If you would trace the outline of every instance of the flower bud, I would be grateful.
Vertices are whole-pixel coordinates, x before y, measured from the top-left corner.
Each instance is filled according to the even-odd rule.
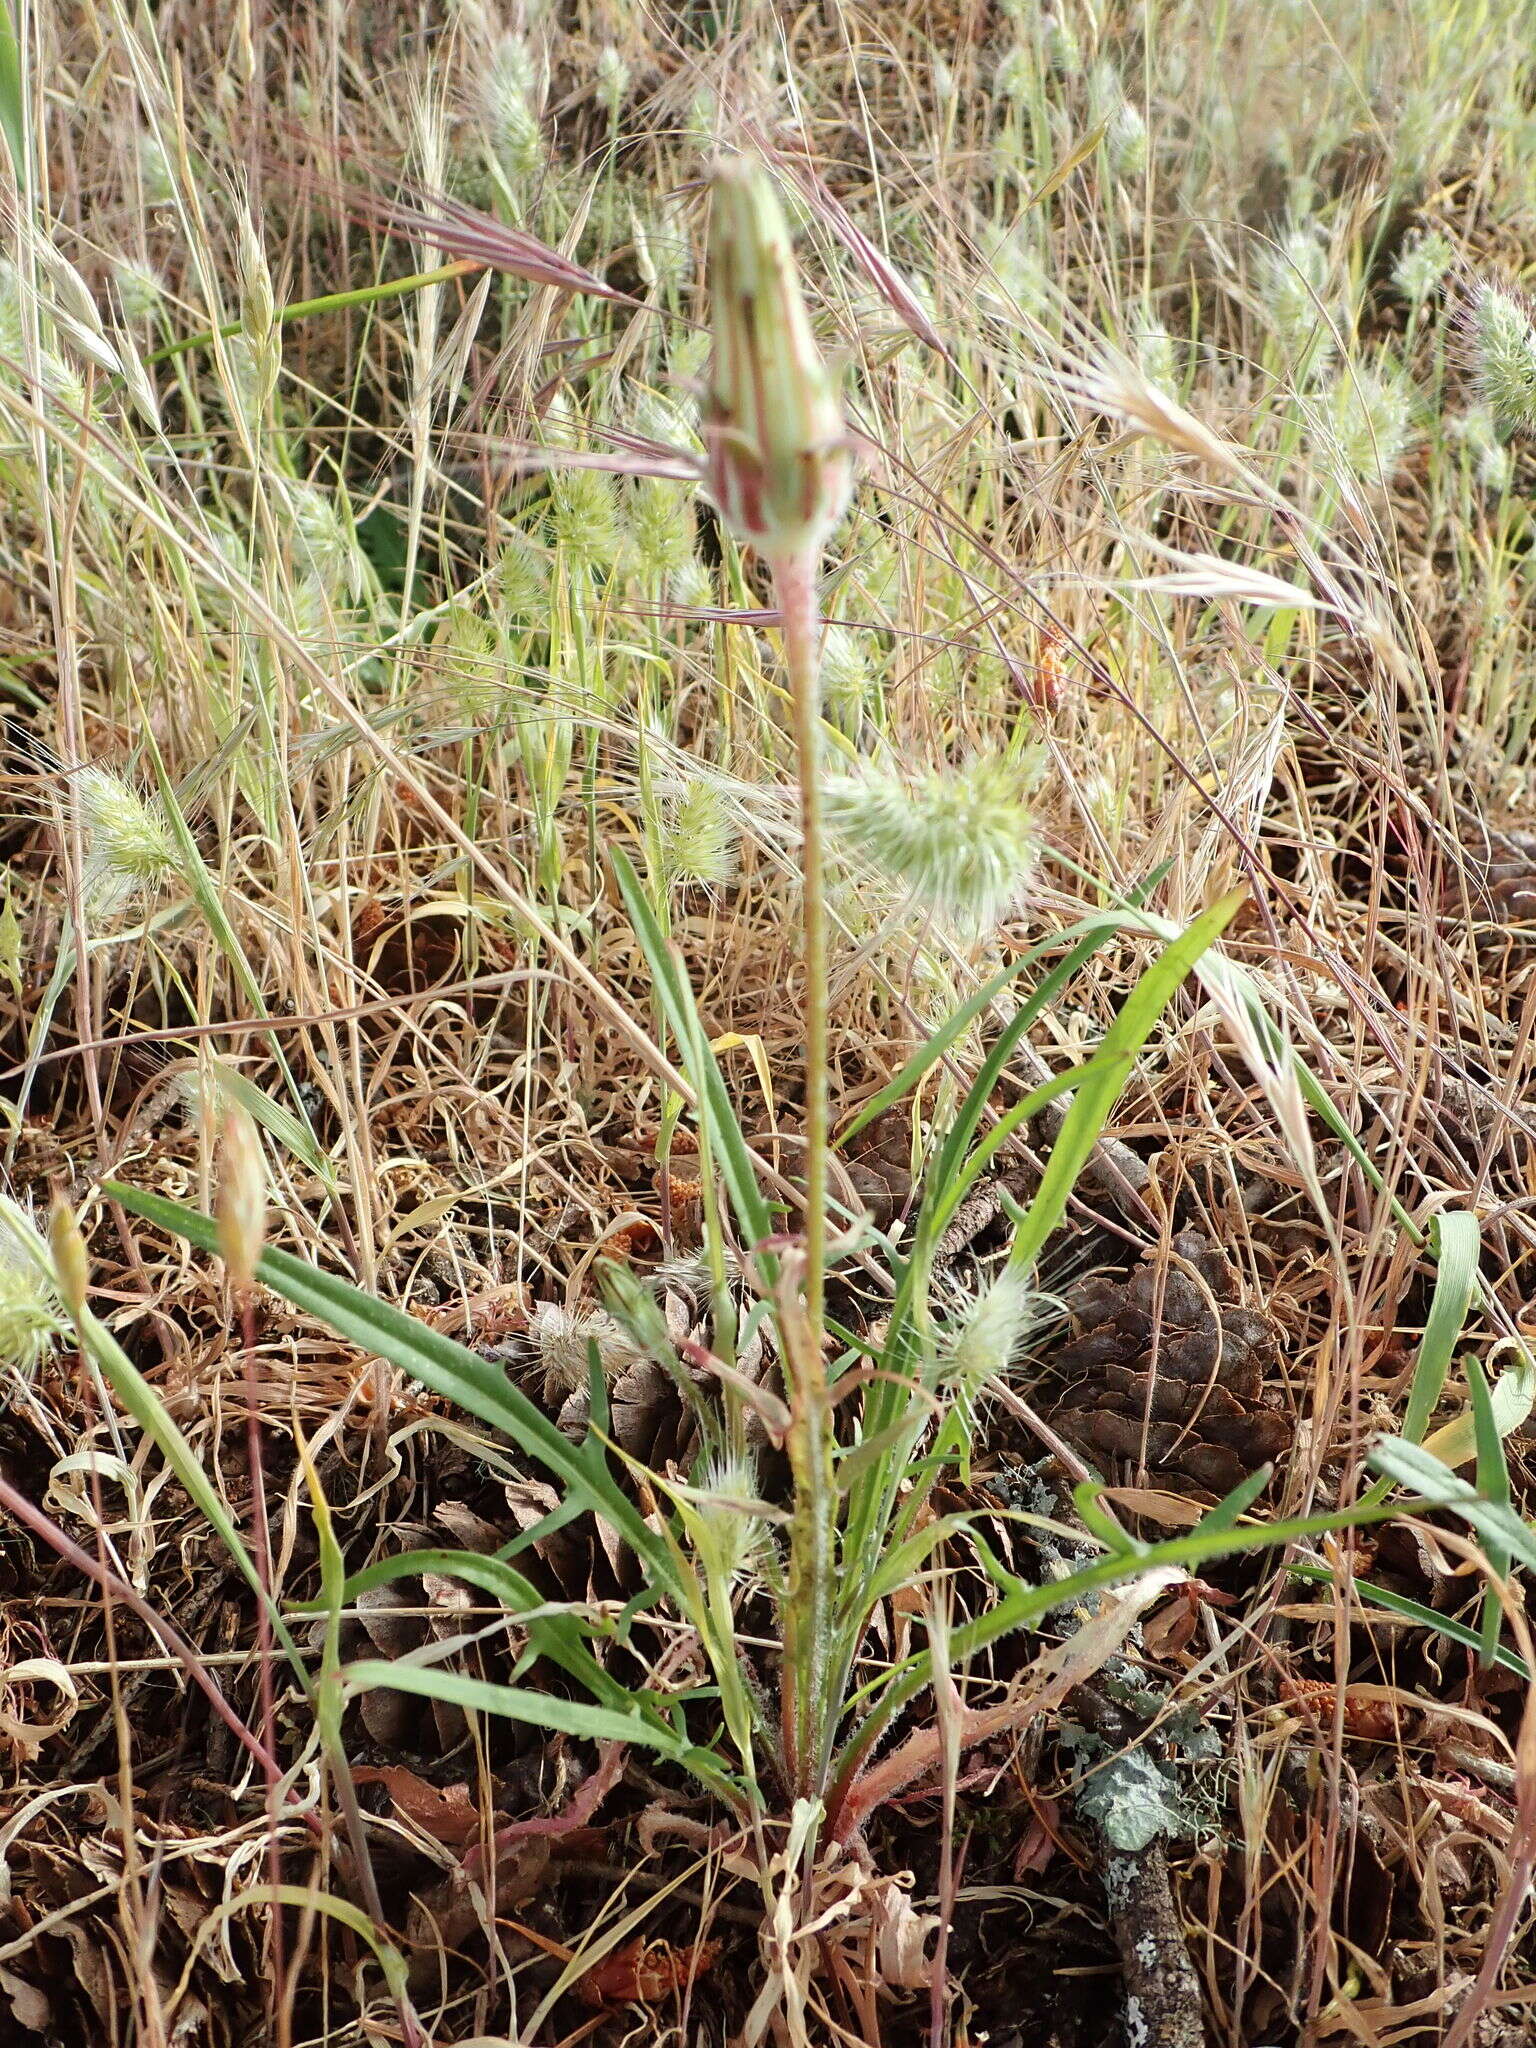
[[[267,1175],[259,1134],[253,1119],[240,1103],[230,1101],[224,1117],[221,1134],[220,1186],[217,1219],[219,1248],[231,1285],[242,1294],[252,1287],[266,1231]]]
[[[89,1281],[89,1265],[87,1249],[73,1210],[61,1197],[56,1197],[50,1215],[48,1239],[57,1290],[66,1312],[77,1321],[85,1304]]]
[[[737,161],[718,168],[713,181],[710,253],[714,348],[704,426],[707,487],[724,520],[739,539],[778,556],[817,547],[844,511],[851,484],[850,454],[836,385],[816,343],[800,288],[788,227],[765,172]]]

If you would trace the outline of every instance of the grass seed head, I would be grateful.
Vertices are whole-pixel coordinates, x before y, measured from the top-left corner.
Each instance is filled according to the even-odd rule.
[[[1347,365],[1341,368],[1330,394],[1324,441],[1340,466],[1352,476],[1370,483],[1386,482],[1399,470],[1412,439],[1415,398],[1413,386],[1402,366],[1386,358],[1374,365]]]
[[[1028,98],[1034,86],[1036,74],[1033,55],[1025,43],[1016,43],[1000,58],[994,74],[994,89],[998,99],[1019,104]]]
[[[738,160],[718,168],[713,180],[709,246],[713,349],[704,426],[707,489],[735,537],[774,556],[817,548],[844,513],[852,481],[850,453],[836,384],[815,339],[800,285],[789,230],[767,174],[757,166]]]
[[[590,1346],[596,1345],[601,1370],[608,1379],[616,1378],[646,1354],[606,1309],[581,1316],[574,1315],[558,1304],[544,1302],[536,1308],[529,1328],[544,1375],[545,1400],[551,1402],[588,1385]]]
[[[113,770],[92,764],[76,770],[71,777],[71,791],[86,837],[86,893],[96,904],[123,902],[140,891],[156,888],[181,869],[181,849],[159,802],[140,791]]]
[[[547,560],[530,544],[514,533],[507,538],[497,564],[496,582],[500,600],[511,620],[519,626],[540,624],[548,619],[550,608],[549,567]]]
[[[925,906],[979,932],[993,926],[1019,897],[1033,868],[1036,848],[1029,798],[1034,769],[1004,758],[981,758],[959,767],[942,767],[914,783],[887,771],[867,770],[859,777],[833,780],[827,791],[828,820],[850,846],[906,888]]]
[[[334,495],[315,484],[295,482],[287,486],[289,510],[297,545],[296,553],[327,594],[342,592],[355,600],[363,585],[364,561]]]
[[[604,572],[614,566],[623,548],[624,535],[613,476],[603,471],[573,467],[550,477],[550,524],[552,536],[572,567]]]
[[[59,1290],[54,1279],[48,1251],[28,1212],[10,1198],[0,1198],[0,1365],[29,1377],[47,1357],[68,1327]]]
[[[1438,230],[1430,230],[1419,234],[1406,244],[1393,269],[1393,282],[1397,290],[1415,307],[1423,305],[1440,286],[1456,260],[1455,246],[1445,234]]]
[[[1039,1294],[1019,1273],[1005,1271],[982,1293],[967,1304],[957,1319],[942,1334],[940,1385],[961,1398],[974,1400],[993,1378],[1009,1369],[1038,1314]]]
[[[1258,266],[1259,296],[1277,342],[1290,358],[1296,374],[1319,371],[1333,350],[1332,334],[1325,316],[1329,282],[1329,254],[1311,227],[1293,224],[1276,247],[1263,249]]]
[[[543,167],[544,139],[538,113],[543,95],[543,71],[524,37],[513,32],[501,36],[493,47],[479,84],[480,113],[487,144],[501,170],[514,182],[531,181]]]
[[[1501,438],[1536,428],[1536,309],[1525,294],[1507,285],[1484,280],[1477,287],[1463,315],[1464,344],[1478,393]]]
[[[1511,449],[1498,436],[1491,414],[1483,407],[1477,407],[1462,417],[1449,422],[1448,431],[1460,443],[1478,485],[1491,495],[1498,496],[1508,489],[1513,471]]]
[[[825,627],[822,640],[820,677],[824,701],[829,716],[844,733],[851,737],[857,734],[873,695],[874,675],[865,636],[846,627],[834,625]]]
[[[134,324],[141,324],[153,318],[164,305],[166,293],[164,279],[151,264],[132,257],[123,257],[113,262],[113,274],[119,303],[125,320]]]
[[[631,81],[630,68],[614,44],[605,44],[599,51],[596,63],[596,79],[598,94],[601,102],[615,119],[629,92]]]
[[[740,831],[718,783],[701,774],[691,779],[683,791],[667,805],[663,826],[663,844],[667,876],[670,883],[719,888],[733,880],[739,868]]]
[[[708,1462],[695,1493],[694,1508],[698,1523],[697,1547],[707,1567],[719,1571],[729,1584],[746,1575],[761,1554],[769,1528],[758,1508],[758,1478],[755,1463],[749,1454],[737,1456],[722,1452]]]
[[[625,504],[625,517],[631,560],[642,576],[652,583],[665,584],[693,559],[697,537],[692,502],[687,488],[669,479],[653,477],[632,478]]]

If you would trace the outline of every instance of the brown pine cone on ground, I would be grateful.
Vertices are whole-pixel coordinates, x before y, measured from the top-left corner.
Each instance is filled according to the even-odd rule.
[[[1186,1230],[1173,1239],[1171,1262],[1145,1266],[1125,1280],[1092,1277],[1068,1298],[1080,1333],[1051,1360],[1068,1385],[1050,1418],[1061,1434],[1103,1470],[1119,1459],[1144,1468],[1154,1481],[1181,1480],[1222,1495],[1284,1449],[1294,1433],[1288,1418],[1265,1404],[1264,1382],[1279,1360],[1276,1328],[1267,1317],[1237,1305],[1234,1275],[1224,1256],[1200,1233]]]

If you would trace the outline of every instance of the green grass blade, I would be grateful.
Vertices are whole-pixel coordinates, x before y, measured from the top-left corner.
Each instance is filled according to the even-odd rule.
[[[1205,911],[1148,966],[1121,1007],[1095,1059],[1090,1062],[1050,1153],[1040,1187],[1025,1212],[1025,1222],[1016,1233],[1009,1264],[1028,1270],[1060,1220],[1073,1189],[1132,1070],[1137,1055],[1196,962],[1218,938],[1247,894],[1238,888]]]
[[[0,0],[0,131],[4,136],[17,186],[25,192],[27,185],[26,107],[19,47],[12,0]]]
[[[1408,1443],[1421,1444],[1444,1386],[1455,1345],[1459,1340],[1471,1303],[1480,1254],[1480,1232],[1476,1216],[1466,1211],[1448,1211],[1437,1219],[1434,1236],[1437,1253],[1436,1279],[1402,1426],[1402,1435]]]
[[[1365,1580],[1353,1579],[1352,1590],[1362,1600],[1413,1621],[1428,1630],[1471,1650],[1478,1651],[1483,1647],[1480,1633],[1467,1625],[1391,1589],[1379,1587]],[[1536,1675],[1517,1651],[1501,1646],[1494,1651],[1493,1662],[1519,1676],[1527,1684],[1536,1683]],[[1286,1568],[1291,1575],[1313,1584],[1332,1585],[1336,1574],[1326,1566],[1294,1561]]]
[[[513,1385],[500,1368],[411,1317],[293,1255],[269,1248],[262,1253],[258,1268],[259,1280],[296,1306],[504,1433],[611,1526],[655,1572],[666,1573],[666,1549],[607,1469],[597,1445],[574,1446],[547,1416]],[[134,1213],[210,1253],[217,1251],[217,1230],[213,1220],[181,1204],[120,1183],[109,1183],[106,1192]]]
[[[1477,1357],[1469,1355],[1465,1366],[1476,1433],[1476,1487],[1495,1506],[1511,1508],[1513,1499],[1509,1469],[1486,1375]],[[1495,1587],[1490,1586],[1484,1591],[1480,1636],[1481,1660],[1485,1666],[1493,1661],[1498,1646],[1502,1615],[1501,1603]],[[1505,1546],[1491,1542],[1486,1545],[1490,1570],[1500,1580],[1508,1576],[1512,1560]]]
[[[775,1225],[716,1059],[708,1048],[690,985],[649,904],[643,887],[623,849],[611,848],[609,856],[633,926],[655,980],[657,993],[684,1065],[698,1095],[698,1116],[708,1120],[710,1141],[741,1229],[750,1245],[771,1236]]]
[[[1420,1504],[1452,1511],[1472,1527],[1492,1555],[1498,1553],[1536,1570],[1536,1532],[1509,1503],[1487,1500],[1479,1489],[1448,1468],[1429,1451],[1398,1438],[1386,1438],[1373,1447],[1368,1458],[1370,1465],[1393,1481],[1420,1496]],[[1410,1510],[1417,1504],[1411,1500],[1402,1505]]]
[[[260,1573],[211,1477],[154,1390],[109,1331],[89,1309],[82,1308],[76,1325],[83,1345],[133,1420],[155,1444],[198,1510],[222,1541],[242,1575],[266,1606],[273,1631],[306,1692],[311,1688],[307,1669],[288,1627],[262,1583]]]
[[[1054,1000],[1078,970],[1119,926],[1117,915],[1100,913],[1065,928],[998,972],[975,993],[922,1045],[896,1076],[862,1107],[837,1140],[840,1148],[912,1091],[950,1050],[1001,991],[1031,965],[1069,939],[1079,940],[1066,957],[1042,980],[1022,1006],[1026,1027]],[[1165,863],[1127,896],[1128,906],[1138,908],[1165,876],[1171,863]]]

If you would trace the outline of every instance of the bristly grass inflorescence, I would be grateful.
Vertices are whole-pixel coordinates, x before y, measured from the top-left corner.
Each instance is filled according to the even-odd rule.
[[[1525,293],[1505,283],[1484,279],[1476,285],[1461,313],[1463,355],[1480,398],[1500,437],[1536,431],[1536,307]]]
[[[925,907],[971,932],[990,931],[1019,899],[1034,867],[1038,845],[1031,801],[1040,763],[993,756],[934,770],[914,781],[889,768],[866,767],[857,775],[834,778],[827,788],[828,818],[848,850],[899,882]]]

